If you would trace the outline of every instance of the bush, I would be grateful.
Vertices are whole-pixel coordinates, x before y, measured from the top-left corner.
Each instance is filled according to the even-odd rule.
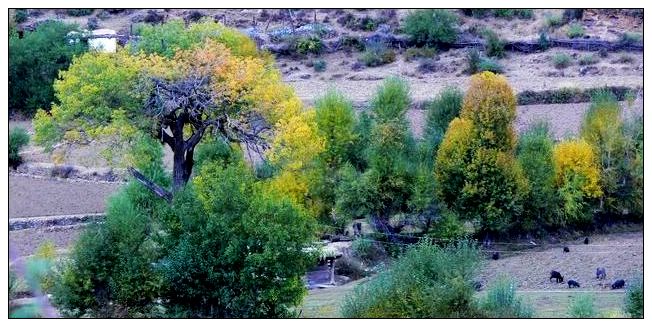
[[[315,72],[323,72],[326,70],[327,66],[327,64],[325,60],[321,59],[317,59],[312,62],[312,65]]]
[[[478,268],[479,258],[479,251],[467,241],[461,241],[456,245],[441,247],[424,242],[411,247],[387,270],[380,273],[369,281],[356,287],[352,293],[346,297],[341,308],[342,315],[346,318],[469,318],[478,316],[478,310],[473,298],[474,290],[471,282]]]
[[[553,29],[562,25],[563,25],[563,20],[562,16],[556,15],[547,15],[545,18],[544,23],[545,27],[552,29]]]
[[[514,9],[513,12],[515,16],[521,19],[531,19],[534,17],[534,13],[532,9]]]
[[[432,58],[436,55],[437,51],[436,49],[437,48],[425,46],[427,47],[411,47],[405,50],[404,57],[407,62],[409,62],[417,58]]]
[[[57,77],[60,70],[66,70],[72,61],[73,57],[86,51],[87,47],[84,42],[70,44],[67,39],[67,34],[77,29],[77,25],[71,25],[56,21],[48,21],[38,26],[34,32],[25,32],[23,39],[19,39],[16,34],[9,37],[9,55],[11,59],[9,63],[9,106],[10,112],[18,112],[31,118],[38,108],[49,109],[55,100],[54,94],[53,83]]]
[[[628,32],[626,32],[622,34],[620,39],[620,43],[624,45],[628,45],[638,43],[642,41],[642,34],[638,33]]]
[[[365,46],[365,50],[360,59],[366,66],[370,67],[374,67],[379,66],[390,63],[395,61],[396,55],[393,49],[390,48],[385,44],[381,42],[370,42]]]
[[[28,10],[26,9],[16,9],[14,13],[14,19],[15,23],[19,24],[24,22],[28,19],[29,15]]]
[[[504,276],[500,276],[489,288],[486,297],[481,305],[485,315],[490,318],[532,318],[533,314],[533,308],[524,304],[521,298],[516,295],[516,283]]]
[[[502,65],[495,60],[488,58],[483,58],[478,65],[478,72],[482,72],[486,71],[498,74],[504,72]]]
[[[579,23],[573,23],[568,26],[567,35],[571,39],[575,38],[579,38],[584,36],[584,30],[583,26]]]
[[[485,36],[486,41],[485,48],[485,52],[489,57],[503,58],[505,55],[505,43],[498,36],[495,32],[486,29]]]
[[[553,66],[558,69],[562,69],[566,68],[572,64],[571,62],[571,58],[568,54],[562,53],[557,53],[552,56],[552,58]]]
[[[642,277],[638,277],[632,282],[631,282],[627,288],[625,299],[625,311],[633,318],[643,318],[644,314],[644,286]]]
[[[592,65],[597,63],[598,61],[599,63],[599,59],[592,54],[586,54],[579,58],[579,64],[583,66],[588,65]]]
[[[635,58],[632,56],[627,54],[623,54],[617,59],[612,62],[614,63],[631,64],[635,62]]]
[[[467,64],[468,66],[466,72],[470,74],[474,74],[478,72],[479,72],[479,67],[482,59],[480,54],[478,50],[476,49],[472,49],[467,52]]]
[[[24,146],[26,146],[29,142],[30,136],[24,128],[19,127],[17,128],[13,128],[9,133],[9,165],[16,169],[22,162],[22,157],[20,156],[20,152]]]
[[[294,43],[294,48],[296,52],[301,55],[311,54],[315,54],[317,55],[322,53],[324,46],[322,40],[317,37],[314,36],[310,37],[301,37],[297,39]]]
[[[551,137],[547,123],[537,123],[532,125],[521,135],[517,148],[517,158],[530,185],[530,189],[524,204],[523,216],[518,227],[519,231],[540,231],[545,228],[558,227],[557,212],[559,204],[555,187],[555,174],[553,162],[553,147],[554,143]]]
[[[94,11],[94,9],[90,9],[86,8],[87,9],[67,9],[66,12],[68,15],[78,17],[82,16],[86,16],[91,15]]]
[[[550,46],[550,42],[548,36],[543,32],[542,31],[539,35],[538,44],[539,48],[544,51],[548,49]]]
[[[570,302],[568,310],[568,315],[573,318],[593,318],[597,317],[598,312],[596,310],[594,304],[594,299],[592,294],[577,294],[574,299]]]
[[[643,217],[643,139],[643,116],[639,116],[626,122],[625,129],[626,138],[628,145],[628,171],[632,178],[632,192],[629,196],[628,202],[630,202],[632,210],[631,213],[634,217],[640,221]]]
[[[440,44],[449,44],[455,42],[457,38],[457,18],[454,13],[447,10],[439,9],[428,9],[412,11],[405,19],[402,26],[404,32],[409,35],[413,42],[418,46],[428,45],[433,46]]]

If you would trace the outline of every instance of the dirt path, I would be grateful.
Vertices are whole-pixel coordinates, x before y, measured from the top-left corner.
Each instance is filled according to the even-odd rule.
[[[106,201],[110,195],[119,188],[120,184],[112,184],[50,179],[38,179],[29,177],[9,175],[9,218],[82,213],[104,213]]]

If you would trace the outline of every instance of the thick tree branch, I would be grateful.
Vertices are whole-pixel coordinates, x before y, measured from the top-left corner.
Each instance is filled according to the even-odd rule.
[[[148,179],[148,178],[134,168],[132,167],[128,167],[128,170],[136,180],[151,191],[156,195],[161,198],[165,199],[170,204],[172,200],[172,193]]]

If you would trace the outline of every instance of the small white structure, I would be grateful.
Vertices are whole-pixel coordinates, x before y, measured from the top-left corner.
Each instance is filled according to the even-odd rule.
[[[90,50],[102,52],[114,53],[116,52],[117,44],[116,31],[109,29],[98,29],[92,31],[92,36],[88,40],[88,45]]]

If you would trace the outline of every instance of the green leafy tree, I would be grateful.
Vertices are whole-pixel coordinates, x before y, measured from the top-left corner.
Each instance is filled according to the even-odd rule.
[[[439,198],[462,219],[474,222],[481,234],[501,234],[507,232],[514,224],[522,211],[522,199],[527,194],[528,184],[514,155],[516,138],[512,125],[516,112],[516,100],[505,78],[489,72],[484,72],[471,77],[471,83],[464,100],[461,117],[451,122],[437,154],[435,169]]]
[[[380,86],[371,102],[372,109],[374,116],[374,125],[371,135],[369,150],[369,166],[363,179],[376,196],[369,201],[373,203],[372,214],[382,221],[387,222],[392,214],[406,210],[412,191],[411,187],[415,172],[415,166],[412,161],[412,157],[415,151],[415,143],[412,137],[405,114],[410,103],[409,90],[405,81],[395,78],[390,78]]]
[[[339,224],[343,223],[347,220],[332,216],[336,200],[336,190],[338,183],[338,170],[346,163],[354,162],[356,154],[354,145],[357,140],[355,129],[356,119],[351,102],[342,95],[331,89],[325,96],[316,101],[316,120],[319,136],[323,138],[325,143],[324,150],[317,159],[317,169],[311,185],[312,196],[318,199],[321,203],[319,215],[323,220],[329,222],[333,219]]]
[[[523,214],[517,227],[520,231],[537,232],[545,228],[559,227],[558,214],[559,202],[555,185],[555,173],[553,159],[553,148],[554,144],[548,128],[548,124],[543,122],[531,125],[526,132],[520,136],[517,148],[517,158],[530,185],[530,189],[524,202]]]
[[[49,21],[41,24],[32,32],[25,32],[21,39],[15,32],[9,36],[9,107],[11,112],[17,112],[30,117],[40,108],[49,109],[55,100],[53,83],[58,76],[60,70],[67,69],[74,57],[83,53],[88,49],[84,42],[76,42],[72,39],[67,38],[68,33],[78,29],[77,25],[69,24],[58,21]]]

